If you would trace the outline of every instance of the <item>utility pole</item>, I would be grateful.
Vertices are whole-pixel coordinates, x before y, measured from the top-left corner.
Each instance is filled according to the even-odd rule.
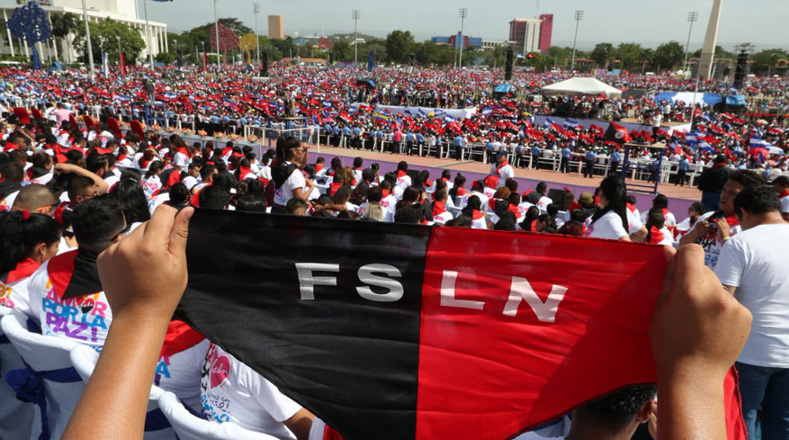
[[[144,10],[146,25],[146,34],[149,57],[150,69],[154,69],[153,47],[151,43],[151,33],[150,26],[148,18],[147,4],[147,0],[143,0],[144,6]],[[85,1],[83,0],[83,5]]]
[[[253,5],[255,17],[255,26],[256,46],[256,50],[257,62],[260,66],[260,49],[259,45],[258,24],[258,15],[260,11],[260,3],[254,3]]]
[[[358,21],[360,18],[360,10],[352,10],[352,17],[355,23],[354,26],[354,41],[355,59],[355,63],[358,64]]]
[[[82,0],[83,15],[86,31],[87,48],[89,64],[89,68],[90,76],[91,80],[94,80],[94,61],[92,51],[91,35],[89,25],[87,13],[86,1]],[[12,47],[12,43],[9,38],[9,42]]]
[[[217,4],[218,0],[214,0],[214,5],[215,27],[215,39],[217,55],[217,66],[221,69],[221,61],[219,31],[219,25],[217,13]]]
[[[463,49],[465,45],[465,39],[463,34],[464,26],[464,22],[468,15],[468,11],[467,8],[459,8],[459,16],[461,19],[460,43],[459,61],[458,66],[459,69],[462,69],[462,61]]]
[[[575,71],[576,48],[578,31],[580,22],[583,20],[584,11],[580,10],[576,10],[574,16],[576,23],[576,27],[574,40],[572,60],[571,67],[571,71]]]
[[[687,71],[687,67],[689,51],[689,44],[691,37],[693,27],[693,23],[698,20],[698,12],[693,11],[688,14],[688,21],[690,25],[686,46],[685,53],[685,57],[683,65],[683,73]]]

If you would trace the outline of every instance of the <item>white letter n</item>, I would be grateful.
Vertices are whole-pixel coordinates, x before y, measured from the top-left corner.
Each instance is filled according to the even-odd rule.
[[[504,308],[503,315],[512,317],[516,317],[518,308],[522,300],[525,300],[533,310],[540,321],[554,323],[559,305],[563,299],[565,294],[568,289],[562,286],[552,285],[552,289],[546,301],[543,303],[531,286],[527,279],[513,276],[512,281],[510,296]]]

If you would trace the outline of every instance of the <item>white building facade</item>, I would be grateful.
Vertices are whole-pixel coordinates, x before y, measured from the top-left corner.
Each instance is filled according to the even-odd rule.
[[[141,60],[147,57],[150,52],[155,56],[162,52],[168,52],[167,23],[149,21],[150,31],[150,47],[148,47],[149,40],[146,34],[146,22],[138,10],[136,0],[85,0],[89,23],[97,23],[106,18],[128,25],[139,32],[146,46],[140,55]],[[43,63],[48,63],[56,59],[68,63],[77,62],[77,54],[73,47],[74,34],[67,36],[67,42],[63,42],[58,38],[52,38],[48,41],[37,43],[37,47]],[[39,4],[50,16],[71,13],[78,17],[79,25],[84,27],[82,0],[38,0]],[[13,56],[17,55],[30,56],[27,42],[13,37],[5,25],[5,33],[0,44],[0,54]],[[7,0],[0,0],[0,16],[5,22],[13,16],[14,9],[26,3],[24,0],[11,1]]]

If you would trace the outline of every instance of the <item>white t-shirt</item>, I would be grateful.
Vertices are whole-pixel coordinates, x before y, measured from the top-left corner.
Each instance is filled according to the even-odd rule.
[[[216,345],[210,344],[203,369],[207,373],[203,376],[201,384],[201,400],[206,419],[221,423],[230,421],[248,429],[270,435],[280,439],[293,439],[297,438],[282,423],[292,417],[301,409],[300,405],[284,395],[269,381]]]
[[[298,189],[303,189],[306,185],[306,181],[302,173],[299,169],[294,169],[290,176],[287,179],[275,192],[274,199],[275,204],[285,206],[289,200],[293,198],[293,190]]]
[[[403,189],[403,190],[408,187],[411,186],[412,181],[410,176],[406,174],[404,174],[404,175],[396,179],[396,186],[399,188]]]
[[[107,299],[103,291],[88,294],[66,299],[60,298],[56,292],[48,272],[48,267],[51,259],[40,267],[30,278],[28,286],[29,299],[27,303],[20,299],[15,305],[15,313],[19,312],[31,319],[40,326],[43,335],[67,339],[83,344],[100,351],[104,344],[112,319],[112,313]],[[61,255],[55,258],[61,258],[66,255]]]
[[[789,212],[789,196],[784,196],[780,198],[781,204],[781,212],[785,214]]]
[[[10,211],[19,193],[19,189],[10,194],[0,201],[0,211]]]
[[[154,175],[148,178],[143,178],[141,185],[147,198],[150,199],[162,188],[162,184],[160,179],[158,175]]]
[[[510,178],[515,178],[514,170],[510,164],[508,164],[498,169],[496,174],[499,178],[498,188],[506,184],[506,180]],[[497,167],[494,163],[494,171]]]
[[[542,196],[539,200],[537,204],[537,205],[541,212],[543,214],[547,213],[548,204],[549,205],[553,203],[552,199],[546,196]]]
[[[189,157],[186,155],[180,152],[176,152],[176,153],[173,158],[173,165],[182,169],[185,169],[189,162]]]
[[[705,265],[714,271],[723,246],[723,244],[718,237],[717,230],[717,226],[713,223],[709,233],[704,237],[697,240],[696,243],[702,246],[705,251]],[[694,230],[697,225],[704,221],[708,220],[717,211],[711,211],[702,215],[688,232],[689,233]],[[730,236],[732,237],[741,232],[741,227],[738,225],[730,228]]]
[[[609,211],[596,221],[589,225],[586,235],[588,237],[609,239],[613,240],[617,240],[621,237],[625,236],[629,236],[622,223],[621,219],[617,213],[613,211]]]
[[[154,385],[173,393],[186,405],[194,411],[201,413],[201,374],[207,351],[210,343],[207,339],[180,352],[168,356],[160,355],[155,372]]]
[[[28,289],[30,276],[5,284],[0,281],[0,305],[9,308],[14,309],[16,304],[21,302],[23,304],[29,304],[29,294]]]
[[[391,194],[386,197],[382,199],[381,204],[382,209],[384,212],[384,222],[394,222],[394,216],[396,207],[397,199],[394,194]]]
[[[187,190],[191,191],[199,182],[197,178],[193,176],[189,175],[187,175],[181,182],[186,186]]]
[[[644,225],[639,217],[634,212],[629,209],[626,210],[629,227],[629,234],[631,235],[639,231]]]
[[[753,314],[753,321],[749,338],[739,357],[740,362],[756,366],[780,368],[789,368],[789,271],[786,263],[789,259],[789,224],[759,225],[743,232],[728,240],[723,247],[714,270],[723,285],[737,287],[735,298]]]
[[[443,225],[454,218],[452,214],[448,211],[443,212],[443,213],[436,215],[433,216],[433,221],[434,223],[439,225]]]

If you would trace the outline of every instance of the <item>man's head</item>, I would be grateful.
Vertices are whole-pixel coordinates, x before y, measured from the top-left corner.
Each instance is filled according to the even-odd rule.
[[[773,188],[767,185],[753,186],[745,188],[734,198],[733,204],[736,215],[741,224],[743,231],[762,224],[768,217],[773,216],[777,220],[781,218],[781,203],[778,195]]]
[[[223,187],[217,186],[209,186],[202,189],[199,194],[199,204],[200,208],[222,210],[227,209],[231,201],[232,197],[229,190]]]
[[[358,169],[362,167],[363,163],[363,159],[360,157],[355,157],[353,161],[353,167]]]
[[[658,194],[653,200],[653,208],[664,209],[668,207],[668,198],[664,195],[662,194]]]
[[[6,182],[19,183],[24,179],[24,169],[22,165],[15,161],[11,161],[0,165],[0,177],[2,177],[2,180]]]
[[[789,176],[778,176],[773,181],[773,185],[776,191],[780,195],[786,193],[789,189]]]
[[[100,177],[104,177],[109,168],[107,158],[103,155],[97,153],[89,154],[86,160],[86,167],[87,169]]]
[[[400,171],[407,171],[408,169],[408,163],[404,161],[400,161],[397,166],[397,170]]]
[[[119,203],[112,196],[105,195],[86,200],[75,207],[71,215],[70,220],[79,248],[95,252],[101,252],[122,238],[124,232],[128,231],[123,211]]]
[[[288,214],[292,215],[301,216],[305,216],[307,212],[308,207],[307,203],[303,200],[296,198],[292,198],[287,202],[286,206],[286,210]]]
[[[505,162],[506,162],[506,157],[504,154],[500,153],[499,152],[496,156],[497,163],[501,164]]]
[[[536,187],[536,191],[539,193],[545,194],[547,190],[547,184],[544,182],[539,182]]]
[[[203,183],[208,184],[213,181],[213,176],[217,174],[218,172],[217,168],[214,165],[208,164],[202,166],[200,170],[200,175]]]
[[[12,207],[11,211],[27,211],[33,213],[45,214],[49,215],[53,213],[58,204],[58,200],[49,188],[43,185],[37,184],[32,184],[22,188],[19,192]]]
[[[189,164],[188,169],[188,174],[193,177],[196,178],[200,175],[200,168],[201,170],[200,164],[196,162],[193,162]]]
[[[76,175],[71,177],[68,184],[68,191],[69,200],[72,206],[78,205],[85,201],[93,198],[98,195],[98,188],[92,178]]]
[[[654,397],[657,390],[656,385],[639,385],[637,386],[630,386],[602,398],[586,404],[577,409],[573,414],[573,421],[570,435],[579,438],[587,437],[589,432],[599,433],[608,433],[607,437],[613,437],[629,438],[633,435],[639,424],[647,421],[655,409]]]
[[[737,170],[730,175],[729,179],[724,186],[721,192],[720,199],[720,210],[727,216],[735,215],[734,203],[734,199],[743,189],[751,187],[764,185],[765,181],[762,175],[750,170]]]

